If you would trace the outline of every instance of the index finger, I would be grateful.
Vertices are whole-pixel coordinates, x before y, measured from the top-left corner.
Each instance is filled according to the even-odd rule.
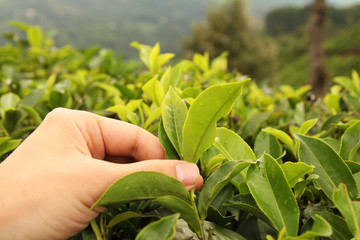
[[[89,112],[77,110],[72,110],[60,108],[54,110],[46,117],[43,125],[47,125],[47,131],[51,128],[61,136],[68,142],[72,139],[76,139],[76,148],[80,150],[83,154],[99,159],[104,159],[106,155],[117,156],[127,156],[135,158],[136,160],[157,159],[163,159],[165,154],[163,149],[157,137],[145,130],[135,125],[118,120],[100,116]]]

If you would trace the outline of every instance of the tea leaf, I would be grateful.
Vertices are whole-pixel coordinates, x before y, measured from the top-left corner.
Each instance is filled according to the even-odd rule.
[[[42,47],[43,41],[43,33],[41,28],[39,27],[41,26],[29,26],[27,29],[27,37],[29,42],[32,47]]]
[[[15,149],[22,141],[22,139],[12,139],[9,137],[0,137],[0,157],[5,154]]]
[[[200,221],[199,217],[192,206],[190,204],[183,200],[177,197],[173,196],[165,196],[157,198],[153,201],[160,204],[164,207],[175,213],[180,213],[181,215],[180,217],[185,220],[188,224],[190,229],[194,232],[196,233],[200,233]]]
[[[180,158],[176,150],[172,144],[166,133],[164,128],[162,118],[160,121],[158,132],[158,137],[161,144],[165,151],[166,159],[180,159]]]
[[[315,181],[329,198],[332,198],[334,188],[341,183],[345,183],[353,196],[357,196],[358,194],[357,186],[353,176],[350,170],[341,158],[329,145],[322,141],[322,140],[302,135],[296,135],[296,137],[300,142],[299,155],[300,161],[304,162],[315,167],[313,173],[319,176],[319,179],[315,180]]]
[[[312,215],[314,214],[318,215],[322,217],[331,225],[333,232],[333,233],[330,237],[330,239],[337,240],[347,240],[352,238],[352,234],[349,229],[344,219],[341,217],[332,213],[333,212],[313,212]]]
[[[173,195],[190,202],[190,196],[187,190],[183,184],[179,181],[164,174],[155,172],[142,171],[144,172],[136,172],[128,175],[124,177],[113,183],[91,208],[93,209],[97,206],[111,206],[123,204],[135,200],[152,199],[167,195]]]
[[[359,144],[360,136],[360,121],[358,121],[356,122],[346,130],[341,139],[340,154],[341,158],[345,160],[351,160],[350,158],[350,154],[352,150],[353,149]]]
[[[209,178],[205,182],[199,194],[198,199],[198,210],[200,215],[202,219],[205,219],[207,209],[216,196],[227,183],[244,169],[254,162],[234,161],[229,161],[221,166],[211,174]]]
[[[284,240],[299,240],[310,239],[314,239],[318,237],[327,237],[331,236],[333,232],[331,226],[322,216],[314,214],[316,215],[313,215],[314,223],[311,230],[303,233],[299,236],[293,237],[289,237],[281,238]]]
[[[339,210],[344,217],[347,224],[351,232],[355,238],[356,239],[360,239],[360,214],[359,216],[360,208],[360,201],[352,202],[349,197],[346,185],[342,184],[340,184],[338,189],[335,190],[333,196],[333,201],[335,205]]]
[[[176,232],[175,228],[178,218],[179,220],[180,214],[175,214],[162,218],[155,222],[149,224],[144,228],[140,231],[135,240],[171,240],[175,236]]]
[[[281,156],[282,152],[282,147],[280,143],[278,142],[274,136],[270,134],[263,131],[260,131],[255,140],[254,147],[254,149],[256,156],[260,156],[264,153],[266,153],[270,155],[275,158],[277,158]]]
[[[112,227],[123,221],[133,218],[141,217],[142,215],[136,212],[131,211],[127,211],[119,214],[112,218],[108,224],[109,227]]]
[[[302,162],[292,163],[294,162],[287,162],[281,166],[285,174],[286,178],[289,183],[289,184],[292,189],[299,180],[300,177],[301,179],[305,175],[313,171],[313,167],[306,164]]]
[[[272,114],[273,113],[267,112],[261,112],[252,117],[248,120],[247,120],[242,129],[242,133],[241,135],[245,138],[247,138],[253,135],[255,135],[258,130],[261,126]]]
[[[184,124],[183,133],[183,153],[185,161],[196,163],[201,153],[210,147],[215,139],[216,131],[216,124],[218,120],[229,112],[235,100],[240,94],[242,90],[242,86],[248,81],[243,81],[239,82],[217,85],[208,88],[197,97],[190,107]]]
[[[289,148],[294,155],[295,155],[294,144],[294,142],[288,134],[281,130],[276,129],[274,128],[268,127],[264,129],[261,130],[270,134],[271,134],[276,137],[289,147]]]
[[[157,76],[156,76],[152,78],[152,79],[145,83],[142,89],[145,93],[147,93],[150,98],[154,103],[157,106],[161,106],[164,96],[164,91],[160,82],[158,81]]]
[[[236,208],[250,213],[270,224],[271,224],[271,222],[267,216],[266,216],[262,210],[260,210],[254,199],[251,194],[239,194],[230,199],[226,202],[225,201],[224,205]]]
[[[3,95],[2,95],[0,99],[0,109],[3,111],[11,108],[15,108],[16,106],[20,101],[20,97],[17,95],[13,93],[7,93]]]
[[[230,160],[255,160],[256,158],[254,153],[248,144],[236,133],[228,129],[224,128],[217,128],[216,131],[216,137],[214,143],[213,143],[216,148],[226,157]]]
[[[307,134],[309,130],[315,126],[318,120],[319,119],[311,119],[306,121],[302,124],[298,133],[303,135]]]
[[[247,173],[247,184],[252,195],[260,208],[272,222],[274,226],[279,232],[284,228],[286,232],[287,236],[296,236],[298,231],[299,219],[299,209],[295,198],[287,181],[284,173],[282,169],[275,159],[265,153],[259,160],[257,164],[250,167]]]
[[[187,108],[185,104],[181,99],[176,93],[171,86],[164,99],[162,107],[162,116],[164,128],[172,144],[175,148],[179,156],[181,156],[182,144],[182,131],[184,123],[186,118],[187,112]]]

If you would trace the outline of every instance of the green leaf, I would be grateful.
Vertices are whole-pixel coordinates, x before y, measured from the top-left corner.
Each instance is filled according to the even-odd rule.
[[[151,112],[148,116],[148,117],[145,122],[144,127],[145,129],[149,129],[149,128],[152,124],[153,123],[158,122],[156,121],[160,118],[161,114],[161,107],[157,107],[155,110],[151,111]]]
[[[222,189],[226,184],[230,182],[230,180],[238,174],[244,169],[254,162],[234,161],[229,161],[221,166],[211,174],[209,178],[205,182],[198,196],[198,209],[201,219],[205,219],[207,210],[209,206],[216,196]]]
[[[255,200],[252,196],[251,194],[239,194],[230,199],[226,202],[223,204],[226,206],[233,207],[250,213],[268,223],[271,224],[271,222],[267,216],[266,216],[262,210],[260,210]]]
[[[333,212],[313,212],[312,215],[314,214],[318,215],[322,217],[331,225],[333,232],[333,233],[330,237],[330,239],[335,240],[348,240],[352,238],[352,234],[349,229],[344,219],[341,217],[332,213]]]
[[[149,59],[150,61],[150,53],[152,49],[150,46],[142,44],[139,44],[139,43],[135,41],[130,44],[131,46],[139,50],[139,56],[140,58],[149,69],[150,64]]]
[[[154,200],[154,202],[161,204],[164,207],[175,213],[180,213],[181,215],[180,217],[185,220],[188,224],[190,229],[194,232],[200,234],[200,229],[201,229],[199,216],[198,215],[190,204],[183,200],[177,197],[173,196],[164,196]]]
[[[322,140],[302,135],[296,135],[296,137],[300,142],[299,155],[300,161],[304,162],[315,167],[313,173],[319,176],[319,179],[315,180],[315,181],[321,188],[327,196],[331,199],[332,197],[334,188],[341,183],[345,183],[353,196],[357,196],[358,194],[357,186],[353,176],[350,170],[338,154],[327,144]]]
[[[245,138],[247,138],[251,136],[254,136],[263,123],[273,114],[269,112],[261,112],[252,117],[248,120],[247,120],[242,129],[242,133],[241,135]]]
[[[241,93],[242,87],[247,81],[243,81],[239,82],[217,85],[208,88],[199,95],[192,104],[189,109],[187,117],[184,124],[183,133],[183,153],[185,161],[196,163],[201,153],[210,147],[215,139],[216,131],[216,124],[218,120],[227,114],[231,109],[234,102]]]
[[[182,156],[181,152],[182,148],[182,131],[186,117],[187,113],[187,108],[185,104],[182,100],[176,93],[171,86],[164,99],[162,106],[162,117],[164,128],[172,144],[175,148],[179,156]]]
[[[182,73],[183,69],[187,64],[187,62],[183,61],[182,61],[172,68],[173,67],[168,67],[161,78],[160,81],[163,87],[164,91],[164,92],[168,92],[170,86],[176,87],[180,87],[180,85],[182,81]]]
[[[209,53],[207,52],[203,54],[205,55],[197,54],[199,53],[194,54],[193,61],[198,68],[205,72],[209,70],[209,61],[210,61],[209,57]]]
[[[341,158],[345,160],[351,160],[350,157],[349,157],[352,150],[358,146],[360,138],[360,121],[358,121],[356,122],[346,130],[341,139],[340,154]]]
[[[127,211],[119,214],[112,218],[108,224],[108,225],[110,228],[113,227],[119,223],[132,218],[137,218],[142,216],[142,215],[136,212],[131,211]]]
[[[20,105],[24,105],[30,107],[34,107],[41,99],[44,95],[44,90],[42,89],[38,90],[34,90],[30,92],[30,93],[23,97],[19,103]]]
[[[250,167],[247,173],[247,179],[246,181],[252,195],[256,201],[259,207],[267,216],[272,222],[274,226],[279,232],[284,228],[286,232],[287,236],[296,236],[298,231],[299,219],[299,209],[296,200],[286,179],[285,175],[280,166],[275,159],[265,153],[259,160],[257,164]]]
[[[1,122],[2,126],[8,135],[12,135],[13,132],[18,129],[19,125],[21,124],[23,119],[23,115],[21,111],[19,110],[11,109],[9,109],[5,111],[2,117]]]
[[[20,97],[19,96],[15,94],[10,92],[11,93],[7,93],[1,96],[0,101],[0,109],[3,111],[8,109],[15,108],[20,101]]]
[[[152,199],[167,195],[173,195],[190,202],[190,196],[187,190],[183,184],[179,181],[164,174],[155,172],[142,171],[144,172],[136,172],[128,175],[124,177],[113,183],[91,208],[93,209],[97,206],[111,206],[123,204],[135,200]]]
[[[254,149],[256,156],[260,156],[264,153],[266,153],[270,155],[275,158],[277,158],[281,156],[283,150],[281,145],[274,136],[270,134],[263,131],[260,131],[255,140],[254,147]]]
[[[228,228],[222,227],[214,223],[207,221],[205,221],[204,228],[206,231],[205,235],[205,239],[209,239],[209,229],[212,228],[213,230],[213,235],[211,239],[214,240],[246,240],[246,238],[245,238],[238,233],[230,230]]]
[[[285,174],[286,178],[289,183],[290,187],[293,188],[300,178],[304,177],[307,174],[313,171],[313,167],[306,164],[302,162],[292,163],[294,162],[287,162],[281,166]]]
[[[41,27],[39,26],[29,26],[27,29],[27,37],[29,42],[32,47],[38,47],[38,48],[42,47],[43,41],[44,41],[43,37],[43,33]]]
[[[101,82],[96,82],[95,85],[100,88],[104,90],[109,96],[120,96],[121,94],[120,90],[114,86],[112,85]]]
[[[294,142],[290,136],[286,133],[284,131],[269,127],[266,128],[261,130],[267,133],[271,134],[280,140],[285,144],[287,145],[294,155],[295,155]]]
[[[81,239],[84,240],[97,240],[94,232],[91,227],[92,226],[88,227],[84,230],[81,233]],[[75,240],[78,238],[75,238],[71,240]]]
[[[99,227],[97,224],[95,219],[91,221],[90,224],[96,237],[96,240],[103,240]]]
[[[319,178],[319,176],[314,174],[311,174],[307,179],[296,183],[294,187],[295,197],[298,199],[302,198],[301,197],[304,193],[307,185],[314,180]]]
[[[26,32],[29,27],[26,23],[19,21],[10,21],[10,25],[19,29]]]
[[[143,91],[148,94],[148,95],[155,105],[160,107],[164,98],[164,91],[161,84],[157,78],[157,76],[156,76],[152,78],[152,79],[145,83],[143,87],[142,88]]]
[[[331,117],[326,120],[322,127],[322,130],[329,130],[335,126],[332,125],[339,123],[343,118],[347,116],[347,113],[340,113],[338,114],[337,114]]]
[[[232,160],[256,160],[255,154],[253,152],[249,145],[236,133],[228,129],[224,128],[217,128],[216,131],[216,136],[213,144],[227,159]]]
[[[210,205],[207,212],[207,216],[206,219],[211,222],[215,222],[217,224],[221,226],[226,226],[230,224],[234,220],[236,216],[232,215],[228,216],[227,215],[223,215],[219,210],[212,205]]]
[[[298,133],[303,135],[307,134],[309,130],[315,126],[318,120],[319,119],[311,119],[306,121],[302,124]]]
[[[155,222],[149,224],[144,228],[140,231],[135,240],[155,240],[153,239],[160,240],[172,240],[176,233],[175,227],[176,227],[177,220],[179,219],[180,215],[181,214],[174,214],[169,216],[162,218],[161,219]]]
[[[66,91],[62,92],[58,90],[52,90],[50,93],[50,101],[49,99],[50,108],[55,109],[53,108],[61,107],[70,108],[72,104],[72,99],[70,94],[69,91]]]
[[[351,170],[352,174],[356,174],[356,173],[360,172],[360,163],[352,161],[347,160],[346,162],[345,160],[345,162],[349,168]]]
[[[165,151],[166,159],[180,159],[180,158],[176,150],[172,144],[165,131],[162,120],[161,118],[158,131],[158,137],[161,144]]]
[[[351,232],[355,238],[356,239],[360,239],[360,203],[359,201],[355,202],[356,201],[352,202],[349,197],[346,185],[342,184],[340,184],[338,189],[335,190],[333,194],[333,201],[335,205],[344,217],[347,224]]]
[[[159,43],[156,43],[154,47],[151,49],[149,57],[149,68],[153,74],[158,73],[162,66],[167,63],[170,59],[174,57],[174,54],[170,53],[160,54],[160,47]]]
[[[1,137],[0,140],[0,157],[5,154],[15,149],[22,141],[22,139],[10,139],[10,137]]]
[[[333,233],[331,225],[322,217],[322,216],[314,214],[316,215],[313,215],[314,223],[311,230],[303,233],[299,236],[292,237],[288,237],[282,238],[285,240],[299,240],[310,239],[314,239],[318,237],[330,237],[332,234]]]
[[[32,107],[24,105],[20,105],[20,108],[24,109],[31,118],[33,121],[35,125],[40,125],[41,121],[42,123],[42,118],[41,118],[39,113]]]

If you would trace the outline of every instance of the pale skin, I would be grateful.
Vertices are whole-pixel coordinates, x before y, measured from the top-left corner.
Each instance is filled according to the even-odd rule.
[[[120,121],[103,117],[87,112],[63,109],[56,109],[47,116],[43,122],[0,166],[0,239],[34,239],[38,240],[67,239],[75,235],[87,227],[90,221],[104,211],[105,207],[99,207],[93,210],[89,209],[113,182],[126,175],[138,171],[154,171],[166,174],[181,181],[188,190],[201,188],[203,181],[196,165],[176,160],[164,160],[164,150],[155,136],[139,127]]]

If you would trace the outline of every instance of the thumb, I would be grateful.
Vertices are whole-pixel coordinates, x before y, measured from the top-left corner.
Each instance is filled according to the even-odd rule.
[[[142,161],[128,164],[114,164],[118,166],[112,169],[116,171],[116,175],[120,178],[126,175],[134,172],[143,171],[151,171],[163,173],[178,180],[182,182],[188,190],[194,189],[199,190],[203,184],[203,180],[199,172],[199,170],[196,164],[182,161],[178,160],[146,160]]]

